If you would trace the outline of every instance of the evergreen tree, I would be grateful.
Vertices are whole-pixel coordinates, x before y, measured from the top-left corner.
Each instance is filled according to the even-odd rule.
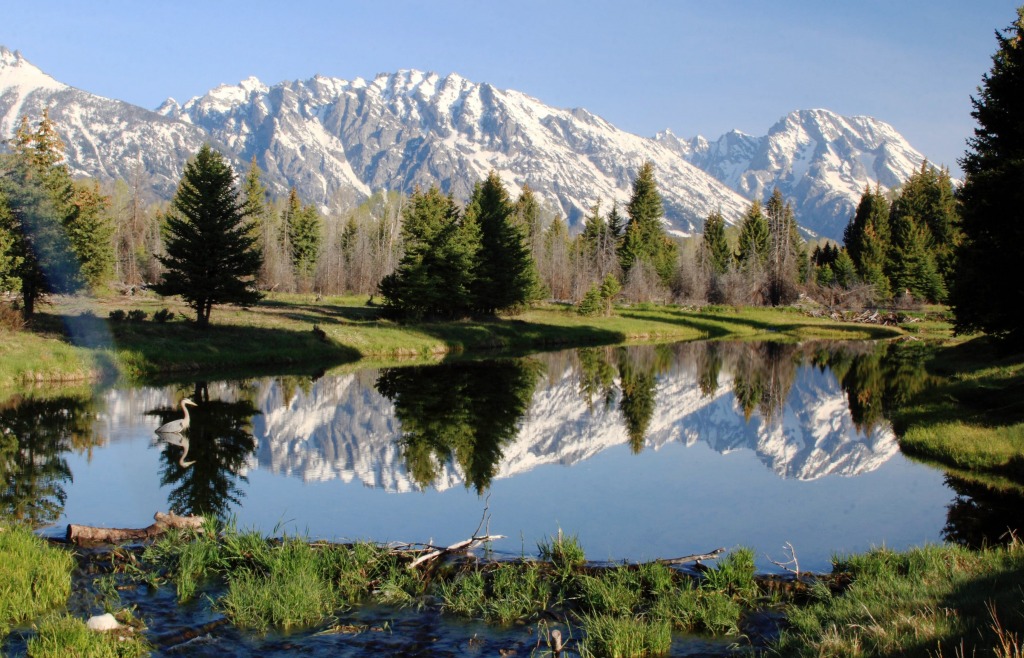
[[[475,274],[474,291],[476,310],[491,315],[497,311],[520,308],[536,297],[538,285],[536,268],[527,241],[527,235],[513,217],[514,209],[507,191],[498,174],[492,170],[485,181],[476,185],[466,212],[467,220],[478,224],[480,235],[480,250]]]
[[[669,285],[675,273],[678,251],[676,244],[668,238],[661,221],[664,213],[662,199],[655,182],[653,162],[646,161],[641,167],[634,182],[631,198],[627,206],[628,221],[619,251],[621,267],[627,274],[637,261],[644,261],[653,267],[665,285]]]
[[[854,215],[844,232],[844,242],[846,249],[860,279],[874,287],[875,299],[880,301],[888,299],[891,295],[891,287],[886,271],[891,239],[891,234],[889,221],[890,211],[890,204],[878,187],[872,192],[870,186],[866,186]]]
[[[213,304],[227,304],[243,305],[257,302],[262,297],[254,286],[254,277],[258,274],[262,259],[250,222],[246,219],[244,202],[235,189],[235,175],[222,156],[208,145],[203,145],[195,157],[187,163],[168,215],[165,236],[166,255],[158,258],[166,269],[161,282],[152,288],[163,296],[180,295],[197,314],[197,326],[206,328],[209,324]]]
[[[621,241],[625,232],[626,221],[619,212],[617,202],[613,201],[612,208],[607,217],[607,224],[612,235],[616,241]]]
[[[113,273],[115,254],[113,241],[114,233],[114,225],[109,214],[110,202],[109,197],[101,194],[98,182],[78,181],[74,183],[72,202],[74,209],[74,220],[67,223],[67,232],[72,248],[79,260],[82,276],[89,287],[95,290],[108,281]]]
[[[4,155],[0,161],[0,196],[6,205],[0,212],[0,242],[6,243],[5,255],[0,259],[6,269],[0,275],[10,289],[20,289],[23,315],[26,319],[33,315],[36,303],[44,295],[77,292],[84,284],[78,259],[68,234],[77,219],[78,208],[74,203],[74,190],[69,171],[63,161],[63,145],[45,113],[35,131],[24,116],[12,142],[12,153]]]
[[[289,250],[293,271],[299,279],[307,282],[315,271],[322,241],[322,223],[320,215],[315,206],[301,204],[297,191],[293,186],[290,191],[288,200],[283,215],[283,224],[287,233]]]
[[[702,242],[704,256],[713,273],[717,275],[723,274],[728,270],[732,256],[725,234],[725,222],[720,210],[716,210],[710,214],[705,222]]]
[[[395,271],[383,278],[378,286],[386,307],[394,314],[415,319],[427,317],[456,318],[468,316],[473,311],[474,295],[474,280],[481,240],[479,225],[471,218],[462,218],[453,198],[442,194],[435,184],[425,192],[417,189],[403,209],[401,233],[404,244],[404,253]]]
[[[946,276],[952,269],[952,255],[955,244],[959,242],[958,220],[951,180],[946,172],[939,172],[926,162],[906,181],[892,205],[889,220],[892,233],[888,263],[889,278],[897,290],[909,289],[915,297],[932,301],[945,300]],[[906,257],[909,251],[914,251],[913,258]],[[935,282],[930,277],[938,277]]]
[[[761,203],[755,199],[741,221],[738,249],[736,256],[738,263],[743,267],[755,262],[760,265],[764,265],[768,257],[770,238],[768,224],[764,216]]]
[[[263,254],[263,259],[258,279],[259,287],[270,288],[277,282],[273,280],[273,262],[277,257],[277,248],[280,231],[275,213],[271,211],[268,191],[262,180],[262,171],[253,156],[242,186],[242,196],[245,214],[251,222],[252,232]]]
[[[960,193],[963,240],[956,253],[955,276],[951,298],[957,332],[983,331],[1002,336],[1017,336],[1018,343],[1024,328],[1024,278],[1020,274],[1021,247],[1024,243],[1024,123],[1021,91],[1024,87],[1024,7],[1019,7],[1016,19],[1004,35],[997,33],[998,48],[990,72],[985,75],[977,98],[972,98],[973,116],[978,123],[966,154],[960,162],[966,178]]]

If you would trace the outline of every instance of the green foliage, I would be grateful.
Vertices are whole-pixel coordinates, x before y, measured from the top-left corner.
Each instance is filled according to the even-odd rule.
[[[74,566],[74,560],[71,553],[50,546],[25,526],[15,525],[0,525],[0,614],[0,641],[7,634],[12,626],[22,624],[64,603],[71,593],[71,572]]]
[[[755,262],[763,266],[768,261],[770,237],[768,223],[762,211],[762,204],[755,199],[741,221],[738,249],[736,256],[738,264],[742,267],[746,267]]]
[[[115,309],[110,311],[108,315],[109,319],[114,322],[123,322],[127,317],[127,313],[122,309]]]
[[[291,260],[295,275],[301,279],[309,280],[315,272],[320,252],[322,240],[322,218],[314,205],[302,205],[295,188],[291,188],[285,209],[282,214],[282,222],[286,231]],[[251,205],[256,206],[253,202],[246,201]]]
[[[908,290],[914,298],[936,302],[945,300],[947,287],[943,271],[951,271],[952,249],[959,240],[959,233],[955,230],[957,219],[952,184],[947,172],[938,172],[925,161],[919,170],[902,187],[899,195],[892,205],[890,214],[891,242],[889,246],[887,273],[893,289],[898,292]]]
[[[478,493],[486,492],[497,470],[504,449],[517,435],[519,424],[531,402],[537,379],[537,363],[529,360],[507,359],[489,363],[466,362],[427,367],[407,367],[383,369],[376,383],[379,392],[394,403],[396,415],[401,422],[402,434],[399,443],[409,472],[417,484],[425,488],[434,484],[444,465],[454,462],[465,476],[465,487],[474,487]]]
[[[468,316],[474,308],[475,271],[480,249],[480,226],[470,218],[462,218],[453,199],[443,194],[435,185],[425,192],[417,189],[403,209],[402,236],[404,244],[404,253],[396,270],[381,281],[379,290],[384,299],[384,305],[391,313],[413,319],[429,317],[454,319]]]
[[[480,245],[472,287],[475,310],[485,314],[492,314],[498,311],[519,309],[536,298],[539,286],[536,268],[527,241],[528,234],[521,223],[515,220],[515,209],[498,174],[492,170],[485,181],[476,185],[466,211],[466,222],[478,225],[480,234]]]
[[[66,229],[72,248],[80,263],[82,277],[87,285],[95,291],[112,277],[115,256],[113,240],[115,227],[109,213],[110,198],[100,193],[98,181],[76,181],[74,184],[72,202],[74,209],[74,218],[66,223]]]
[[[1003,34],[997,34],[998,49],[994,55],[992,69],[983,77],[978,97],[972,98],[973,116],[978,123],[961,163],[966,178],[960,192],[963,240],[956,253],[955,276],[951,299],[958,332],[982,331],[1001,336],[1020,336],[1024,329],[1024,278],[1020,274],[1021,246],[1024,242],[1024,129],[1020,91],[1024,84],[1024,7],[1019,7],[1014,21]]]
[[[659,656],[666,655],[670,649],[672,640],[670,622],[662,620],[649,620],[642,617],[622,617],[600,614],[581,616],[581,622],[586,630],[586,637],[580,645],[580,655],[586,658],[599,656],[605,658],[628,658],[644,656]]]
[[[173,319],[174,313],[167,308],[163,308],[153,313],[153,321],[160,323],[165,323]]]
[[[891,295],[891,286],[886,272],[888,255],[890,250],[891,234],[889,220],[890,206],[888,201],[878,188],[873,192],[866,186],[853,218],[844,231],[844,243],[858,275],[862,280],[874,286],[876,300],[887,300]]]
[[[254,278],[260,270],[262,256],[245,215],[245,206],[235,190],[235,176],[223,157],[208,145],[204,145],[186,167],[172,203],[172,212],[167,218],[165,238],[166,255],[157,257],[167,269],[160,283],[152,286],[156,292],[164,296],[179,295],[197,313],[197,326],[208,327],[214,304],[248,305],[257,302],[263,296],[254,288]]]
[[[115,631],[99,632],[90,630],[82,620],[66,615],[47,617],[37,625],[37,634],[28,641],[28,655],[34,658],[65,658],[69,656],[87,656],[91,658],[134,658],[150,654],[152,648],[135,626],[137,622]],[[135,621],[121,615],[119,621]]]
[[[619,257],[622,270],[627,273],[639,261],[645,262],[654,268],[665,285],[670,285],[676,270],[679,247],[667,236],[661,221],[664,214],[663,203],[654,178],[654,167],[652,162],[646,161],[640,168],[634,181],[632,193],[627,209],[628,220],[619,250]]]
[[[62,163],[64,146],[55,132],[53,124],[46,112],[34,131],[24,116],[12,142],[13,152],[0,157],[0,246],[5,247],[0,262],[0,283],[8,290],[20,290],[23,314],[26,319],[33,315],[37,300],[49,294],[64,294],[77,292],[85,284],[75,247],[83,248],[90,237],[77,230],[78,207],[74,202],[74,188],[68,168]]]
[[[705,222],[702,242],[703,256],[713,273],[720,275],[728,271],[732,259],[732,255],[726,238],[724,217],[718,209],[709,215]]]
[[[564,536],[560,528],[556,535],[538,542],[539,557],[543,560],[550,562],[557,568],[575,568],[585,563],[585,553],[576,535]]]
[[[604,310],[604,304],[599,286],[594,283],[588,290],[580,302],[576,307],[576,312],[583,316],[591,317],[601,314]]]

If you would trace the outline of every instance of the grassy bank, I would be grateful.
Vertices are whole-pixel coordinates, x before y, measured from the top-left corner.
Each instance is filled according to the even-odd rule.
[[[378,307],[368,306],[366,298],[341,297],[316,300],[312,295],[274,295],[252,308],[219,307],[213,314],[213,326],[202,332],[185,319],[191,312],[181,304],[146,295],[131,297],[61,298],[38,314],[28,331],[0,330],[0,386],[35,380],[55,381],[94,378],[104,373],[139,378],[159,373],[283,366],[302,363],[328,367],[361,359],[427,358],[455,352],[495,349],[526,350],[645,341],[709,338],[878,338],[899,335],[900,329],[840,322],[809,317],[791,309],[642,307],[622,308],[612,318],[581,317],[564,305],[541,305],[513,318],[402,324],[380,318]],[[132,313],[144,314],[144,320],[110,320],[111,313]],[[156,322],[154,316],[168,308],[170,321]]]
[[[935,377],[935,383],[916,395],[906,404],[895,410],[892,419],[904,453],[952,468],[960,476],[973,476],[994,486],[1003,487],[1014,486],[1024,491],[1024,352],[1012,351],[986,338],[977,338],[939,349],[926,367]]]
[[[723,639],[749,654],[772,656],[926,656],[934,658],[987,655],[1018,658],[1024,631],[1024,545],[1017,543],[976,551],[950,546],[928,546],[900,553],[883,549],[835,559],[833,574],[788,580],[755,576],[752,551],[736,548],[708,570],[681,570],[660,564],[591,566],[574,538],[560,535],[539,542],[537,558],[500,562],[461,560],[409,568],[417,554],[371,543],[344,544],[312,543],[298,536],[270,541],[256,533],[209,525],[204,535],[174,531],[141,552],[117,550],[99,560],[109,567],[93,573],[93,591],[104,592],[103,608],[124,610],[120,595],[139,586],[174,589],[180,605],[206,607],[245,633],[286,632],[298,649],[302,638],[361,631],[346,614],[356,608],[399,609],[482,621],[521,635],[541,655],[551,655],[558,646],[581,656],[665,656],[680,635]],[[80,619],[54,613],[67,598],[71,558],[23,531],[17,531],[17,548],[3,543],[0,553],[16,569],[0,572],[0,589],[18,608],[17,617],[5,612],[8,625],[37,620],[27,645],[30,655],[140,655],[148,650],[143,635],[135,633],[130,646],[107,635],[89,634]],[[165,607],[134,612],[158,626]]]

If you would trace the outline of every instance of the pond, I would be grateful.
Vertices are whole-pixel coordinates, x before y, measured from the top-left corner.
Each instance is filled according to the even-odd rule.
[[[5,477],[0,513],[33,521],[59,536],[68,522],[109,527],[143,527],[157,510],[231,516],[240,528],[329,539],[451,543],[469,537],[481,526],[507,538],[493,544],[498,556],[536,555],[536,543],[560,531],[577,535],[591,561],[644,561],[743,545],[753,547],[762,571],[776,571],[791,544],[802,570],[828,571],[832,555],[884,545],[898,549],[948,539],[975,542],[986,532],[985,511],[967,485],[901,455],[885,411],[929,382],[922,364],[926,347],[886,343],[695,343],[578,349],[519,358],[456,360],[435,365],[98,390],[89,395],[31,395],[0,404],[0,472]],[[157,435],[154,428],[181,415],[180,400],[191,396],[191,428],[182,435]]]

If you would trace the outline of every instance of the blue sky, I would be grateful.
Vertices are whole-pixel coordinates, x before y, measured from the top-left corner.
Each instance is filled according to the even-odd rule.
[[[584,107],[625,130],[647,136],[667,127],[680,136],[716,136],[733,128],[759,136],[790,110],[822,107],[847,115],[869,115],[890,123],[930,159],[954,169],[974,126],[969,99],[990,67],[996,44],[993,32],[1012,23],[1019,0],[890,0],[578,1],[456,0],[292,1],[179,0],[172,2],[107,0],[34,2],[6,0],[0,27],[0,44],[16,50],[58,80],[91,92],[154,108],[170,95],[182,102],[221,83],[235,83],[253,74],[268,84],[323,75],[348,79],[406,68],[459,74],[472,80],[520,90],[557,107]]]

